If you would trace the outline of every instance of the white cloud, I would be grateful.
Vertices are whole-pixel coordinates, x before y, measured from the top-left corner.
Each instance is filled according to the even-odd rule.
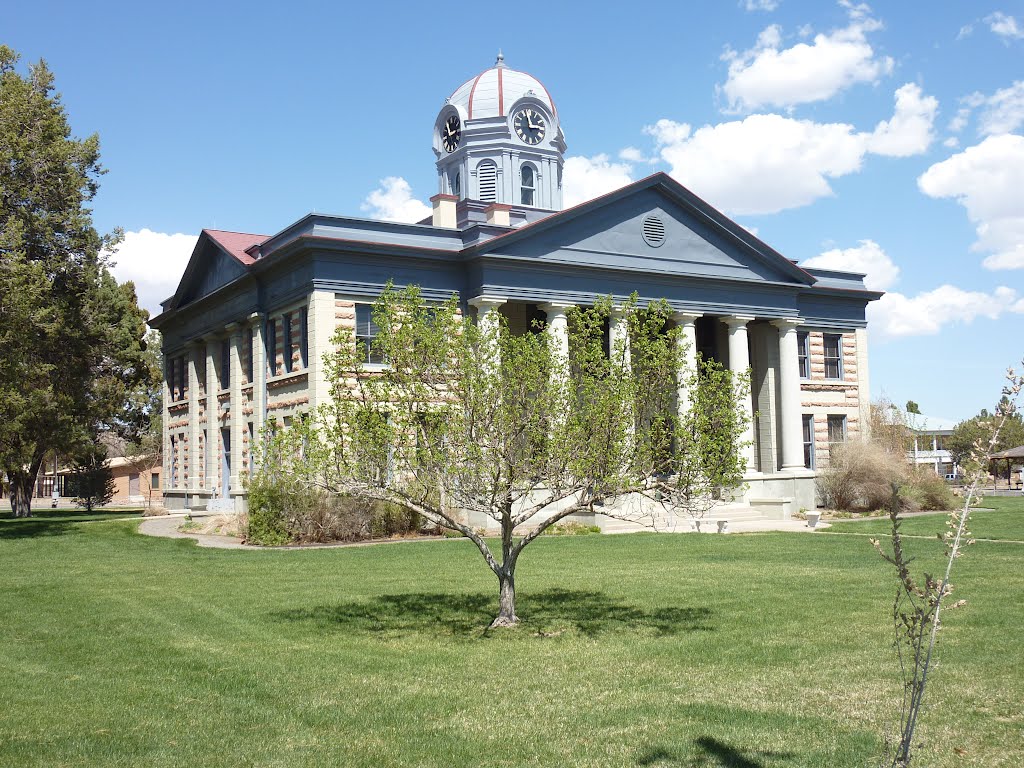
[[[404,178],[391,176],[382,179],[379,187],[371,192],[360,206],[361,210],[369,214],[371,218],[397,222],[414,223],[432,215],[432,208],[413,196],[410,185]]]
[[[947,137],[942,143],[943,146],[947,148],[954,149],[958,148],[960,143],[958,137]]]
[[[768,12],[773,11],[777,8],[779,4],[778,0],[742,0],[741,5],[743,7],[748,11],[764,11]]]
[[[973,32],[974,28],[972,22],[961,27],[956,37],[956,41],[970,36]]]
[[[643,130],[655,139],[660,158],[669,165],[671,175],[715,206],[731,214],[765,214],[805,205],[833,194],[829,180],[859,171],[866,153],[901,156],[923,152],[930,142],[937,101],[922,95],[918,86],[909,83],[895,92],[896,105],[892,119],[879,123],[873,132],[857,132],[852,125],[841,123],[819,123],[771,114],[750,115],[742,120],[704,126],[693,132],[688,124],[663,119]]]
[[[992,135],[1012,132],[1024,125],[1024,81],[1015,81],[1011,86],[998,90],[991,96],[984,99],[984,108],[979,119],[979,130],[984,135]]]
[[[1015,18],[1004,13],[998,11],[984,18],[989,25],[991,31],[1006,41],[1013,39],[1024,39],[1024,24],[1019,24]]]
[[[960,132],[967,124],[971,111],[969,107],[963,107],[958,109],[957,113],[950,121],[948,125],[948,130],[955,133]]]
[[[865,285],[872,290],[889,291],[879,300],[870,303],[867,311],[870,331],[875,338],[905,337],[938,334],[945,325],[955,323],[969,323],[979,317],[996,320],[1005,313],[1024,313],[1024,299],[1013,289],[1003,286],[997,287],[993,292],[967,291],[949,284],[911,296],[889,290],[899,281],[900,269],[879,244],[867,238],[854,247],[843,249],[833,249],[801,262],[801,266],[860,272],[865,274]]]
[[[849,11],[849,25],[835,31],[815,35],[811,44],[800,42],[788,48],[781,48],[782,36],[780,27],[772,24],[761,32],[753,48],[739,53],[727,48],[722,58],[729,62],[728,77],[722,88],[733,111],[751,111],[765,106],[786,107],[829,99],[837,93],[858,83],[873,83],[892,72],[894,64],[890,57],[878,56],[867,39],[867,34],[880,28],[882,24],[870,16],[868,6],[840,2]]]
[[[939,102],[933,97],[923,95],[920,86],[909,82],[895,92],[896,103],[893,117],[888,121],[883,121],[878,124],[869,139],[868,151],[884,156],[905,157],[922,153],[927,150],[933,138],[932,129]]]
[[[1004,286],[997,287],[992,293],[976,291],[966,291],[949,284],[944,285],[910,298],[900,293],[888,293],[879,300],[869,304],[867,312],[869,328],[873,334],[885,338],[930,335],[937,335],[944,325],[955,323],[971,323],[975,318],[982,317],[995,320],[1005,313],[1024,313],[1024,301],[1015,290]]]
[[[635,147],[629,146],[619,151],[619,158],[627,163],[638,164],[650,162],[650,159],[639,149]]]
[[[801,267],[813,267],[865,273],[865,286],[871,290],[885,291],[894,285],[899,277],[900,269],[876,242],[869,239],[859,241],[858,247],[843,249],[833,249],[801,262]]]
[[[954,198],[966,209],[969,220],[975,225],[978,238],[971,249],[989,254],[982,263],[988,269],[1024,269],[1024,194],[1024,136],[1004,134],[989,137],[980,143],[931,166],[918,179],[918,186],[924,194],[936,198]]]
[[[171,234],[155,232],[145,228],[139,231],[128,231],[112,256],[114,264],[111,271],[120,282],[132,280],[135,284],[140,306],[148,310],[151,317],[160,313],[160,302],[169,297],[175,292],[196,244],[198,237],[187,234]]]
[[[612,162],[607,154],[599,154],[592,157],[575,156],[566,158],[563,170],[563,207],[567,208],[594,198],[624,186],[632,181],[632,166],[627,163]]]

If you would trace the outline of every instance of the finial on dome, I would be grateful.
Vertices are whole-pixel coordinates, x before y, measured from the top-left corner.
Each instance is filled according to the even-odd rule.
[[[504,61],[504,57],[500,48],[498,53],[495,66],[498,67],[505,67]]]

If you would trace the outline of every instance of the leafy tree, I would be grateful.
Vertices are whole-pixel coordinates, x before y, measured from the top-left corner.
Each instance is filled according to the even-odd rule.
[[[115,493],[116,489],[112,473],[106,460],[106,450],[97,445],[86,450],[84,455],[73,465],[70,479],[73,484],[76,500],[90,512],[97,506],[105,505],[111,501]]]
[[[906,416],[894,403],[884,397],[870,403],[870,427],[869,432],[872,442],[878,445],[889,454],[906,460],[907,454],[913,448],[913,434]],[[911,413],[908,406],[907,412]]]
[[[912,400],[908,400],[906,404],[906,411],[908,414],[921,415],[921,412],[919,406],[916,402]]]
[[[999,432],[998,440],[990,452],[999,452],[1024,445],[1024,423],[1019,412],[1006,410],[1008,406],[1004,399],[996,409],[996,416],[991,416],[987,409],[983,409],[977,416],[963,421],[956,425],[952,434],[946,441],[946,447],[957,464],[962,465],[969,460],[980,440],[986,446],[997,422],[1003,424]],[[1001,417],[1007,413],[1005,421]]]
[[[96,194],[101,169],[98,136],[73,139],[60,97],[53,92],[53,76],[42,60],[23,76],[16,71],[18,56],[8,47],[0,45],[0,361],[0,471],[7,476],[15,515],[29,516],[33,482],[48,451],[74,456],[106,430],[128,437],[144,427],[149,416],[132,395],[140,382],[151,376],[144,355],[145,312],[138,308],[133,284],[119,285],[109,272],[104,254],[116,244],[119,234],[101,237],[92,226],[89,202]]]
[[[701,374],[682,375],[685,351],[680,329],[669,326],[670,311],[664,302],[641,311],[632,301],[622,310],[629,336],[616,333],[606,352],[605,333],[612,306],[606,301],[593,308],[569,310],[571,341],[567,355],[550,334],[537,328],[518,336],[510,332],[503,320],[475,323],[461,316],[455,297],[438,307],[426,307],[417,289],[384,292],[372,315],[381,332],[373,342],[388,363],[381,371],[365,371],[366,352],[344,328],[336,337],[337,352],[328,359],[329,379],[334,382],[333,401],[316,415],[270,437],[259,471],[270,478],[283,475],[326,493],[390,502],[470,538],[499,581],[499,609],[492,626],[516,625],[515,572],[522,551],[551,525],[572,514],[595,513],[652,523],[678,512],[698,514],[742,483],[743,462],[737,448],[747,420],[735,403],[750,390],[715,363],[704,364]],[[498,551],[493,551],[479,526],[490,519],[499,529]],[[682,388],[692,405],[681,419],[677,413],[676,396]]]
[[[142,381],[129,395],[137,404],[138,408],[149,416],[149,425],[132,440],[126,442],[124,446],[124,456],[130,465],[144,480],[147,508],[152,506],[153,489],[151,479],[153,470],[162,465],[163,436],[162,423],[163,391],[161,374],[162,368],[161,339],[158,331],[150,329],[145,338],[145,349],[146,367],[150,373],[149,381]]]

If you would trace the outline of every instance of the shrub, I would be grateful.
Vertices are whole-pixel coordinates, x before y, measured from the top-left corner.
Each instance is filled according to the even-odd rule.
[[[917,491],[920,508],[926,510],[948,510],[958,506],[958,502],[945,480],[928,468],[921,468],[911,473],[909,481]]]
[[[247,543],[269,546],[278,546],[288,543],[291,538],[289,531],[287,510],[289,505],[289,498],[293,490],[286,482],[269,474],[258,473],[249,479],[248,490],[248,522],[245,532],[245,539]]]
[[[957,505],[955,498],[945,481],[928,468],[910,468],[902,456],[889,452],[884,446],[869,442],[854,441],[834,447],[830,465],[818,478],[818,486],[823,504],[838,511],[849,512],[866,512],[886,507],[891,498],[893,483],[899,487],[899,497],[903,512],[950,509]]]
[[[903,459],[870,442],[852,441],[834,447],[830,459],[830,466],[822,472],[818,479],[818,488],[824,505],[833,509],[845,511],[866,511],[884,507],[891,498],[893,483],[902,485],[908,469]]]
[[[372,516],[370,507],[364,502],[348,497],[336,496],[320,491],[292,496],[289,518],[293,538],[300,543],[319,543],[364,540],[370,536]]]
[[[371,537],[376,538],[386,538],[398,535],[417,533],[423,528],[423,518],[418,514],[403,507],[385,502],[376,502],[371,509],[372,522],[371,527]]]

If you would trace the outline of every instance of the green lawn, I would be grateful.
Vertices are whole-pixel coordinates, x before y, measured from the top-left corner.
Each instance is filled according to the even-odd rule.
[[[893,577],[863,538],[814,534],[577,536],[543,538],[525,552],[518,579],[523,628],[488,634],[497,586],[468,541],[456,540],[315,551],[222,551],[198,548],[192,542],[139,537],[133,521],[79,522],[57,519],[25,523],[0,519],[0,766],[688,766],[873,766],[899,694],[888,624]],[[929,743],[920,766],[1017,766],[1024,751],[1023,547],[1007,543],[978,543],[957,566],[958,595],[969,605],[948,615],[919,733]],[[924,563],[942,554],[938,542],[910,541]],[[1024,505],[1018,502],[1016,522],[1015,537],[1024,540]]]
[[[982,509],[973,510],[967,527],[976,538],[985,539],[1024,541],[1024,498],[1004,497],[985,497],[981,503]],[[938,514],[907,518],[901,526],[901,532],[906,535],[933,536],[945,529],[945,515]],[[828,532],[836,532],[884,535],[889,532],[890,526],[887,517],[875,520],[834,522]]]

